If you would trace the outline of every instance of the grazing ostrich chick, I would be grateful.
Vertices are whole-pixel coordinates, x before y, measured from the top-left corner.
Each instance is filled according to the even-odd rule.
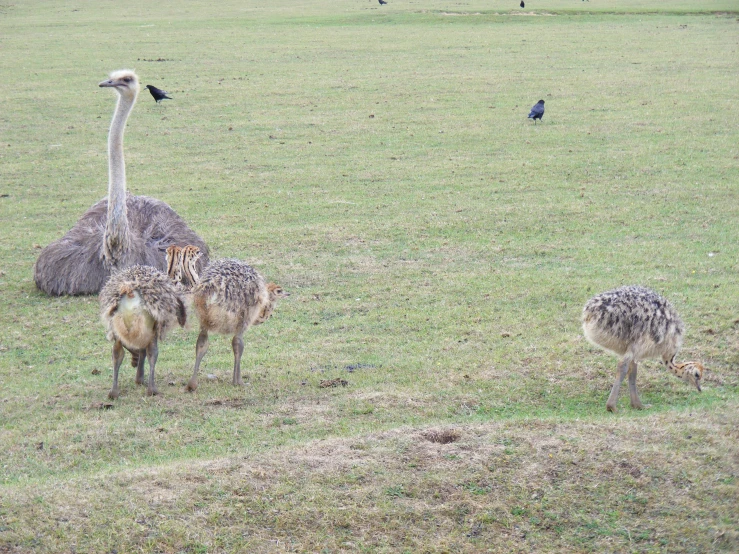
[[[700,362],[675,363],[675,357],[682,344],[684,326],[678,314],[669,302],[652,290],[638,286],[626,286],[596,295],[586,303],[582,315],[584,336],[593,344],[621,356],[616,379],[606,405],[608,411],[615,412],[620,387],[627,374],[632,408],[640,409],[644,407],[639,398],[636,383],[638,362],[645,358],[661,357],[668,369],[681,379],[701,390],[700,382],[704,369]]]
[[[147,389],[147,395],[151,396],[157,394],[154,375],[158,352],[158,341],[164,338],[169,329],[177,324],[184,327],[186,320],[185,307],[181,296],[174,285],[164,273],[152,267],[136,265],[113,274],[104,286],[99,295],[102,322],[107,327],[107,338],[113,341],[113,385],[108,396],[112,399],[118,398],[120,392],[118,385],[118,372],[124,357],[124,348],[130,351],[137,360],[136,384],[143,384],[143,371],[145,358],[149,358],[149,377]]]
[[[233,385],[243,385],[240,363],[244,348],[243,335],[250,326],[261,324],[270,317],[278,299],[288,296],[279,285],[272,283],[266,284],[262,276],[250,266],[238,260],[230,259],[222,259],[210,263],[204,271],[200,280],[193,290],[193,302],[200,321],[200,333],[197,340],[195,365],[192,377],[187,386],[187,390],[195,391],[198,385],[197,378],[200,364],[208,349],[208,332],[233,335],[232,344],[234,359]]]

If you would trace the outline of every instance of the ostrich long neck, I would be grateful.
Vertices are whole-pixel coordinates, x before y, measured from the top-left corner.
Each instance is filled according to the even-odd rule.
[[[129,229],[126,206],[126,182],[123,140],[126,122],[136,100],[135,96],[130,98],[120,95],[117,104],[108,137],[109,172],[108,207],[106,228],[104,238],[103,253],[106,264],[109,268],[114,268],[124,265],[124,257],[130,250],[131,239]]]

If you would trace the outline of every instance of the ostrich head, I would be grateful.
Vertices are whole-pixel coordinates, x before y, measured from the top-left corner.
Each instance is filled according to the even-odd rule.
[[[289,296],[289,293],[285,291],[281,286],[274,283],[267,283],[268,303],[264,305],[259,315],[253,324],[256,325],[263,323],[269,319],[273,312],[278,300]]]
[[[703,375],[704,369],[703,365],[699,362],[695,361],[691,361],[678,364],[674,362],[675,356],[674,354],[671,356],[664,356],[663,359],[668,369],[672,372],[679,378],[686,382],[695,386],[700,393],[701,391],[701,385],[700,383]]]
[[[137,97],[139,90],[139,81],[137,76],[134,71],[125,69],[112,72],[107,80],[99,83],[99,87],[110,87],[115,89],[121,97],[131,101]]]
[[[289,293],[285,291],[281,286],[274,283],[267,283],[267,291],[268,289],[270,303],[274,304],[278,299],[288,297]]]
[[[690,361],[681,364],[677,364],[676,367],[678,370],[678,375],[682,374],[681,378],[684,381],[695,386],[700,393],[701,389],[701,384],[700,384],[704,370],[704,368],[700,362],[694,362]]]

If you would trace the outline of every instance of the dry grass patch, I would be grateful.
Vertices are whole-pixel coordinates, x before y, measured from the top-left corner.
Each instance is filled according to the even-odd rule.
[[[652,415],[633,419],[611,417],[589,422],[516,421],[449,428],[407,428],[347,439],[328,439],[257,456],[241,455],[204,462],[178,463],[167,466],[5,489],[0,547],[13,552],[103,551],[180,552],[274,551],[277,545],[286,551],[459,552],[533,552],[590,551],[677,552],[735,551],[739,546],[737,479],[739,472],[739,405],[720,413],[709,411]]]

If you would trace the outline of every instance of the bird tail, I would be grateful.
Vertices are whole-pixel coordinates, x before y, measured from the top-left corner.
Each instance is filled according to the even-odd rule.
[[[180,326],[183,327],[186,325],[187,315],[186,309],[184,304],[179,297],[177,300],[177,319]]]

